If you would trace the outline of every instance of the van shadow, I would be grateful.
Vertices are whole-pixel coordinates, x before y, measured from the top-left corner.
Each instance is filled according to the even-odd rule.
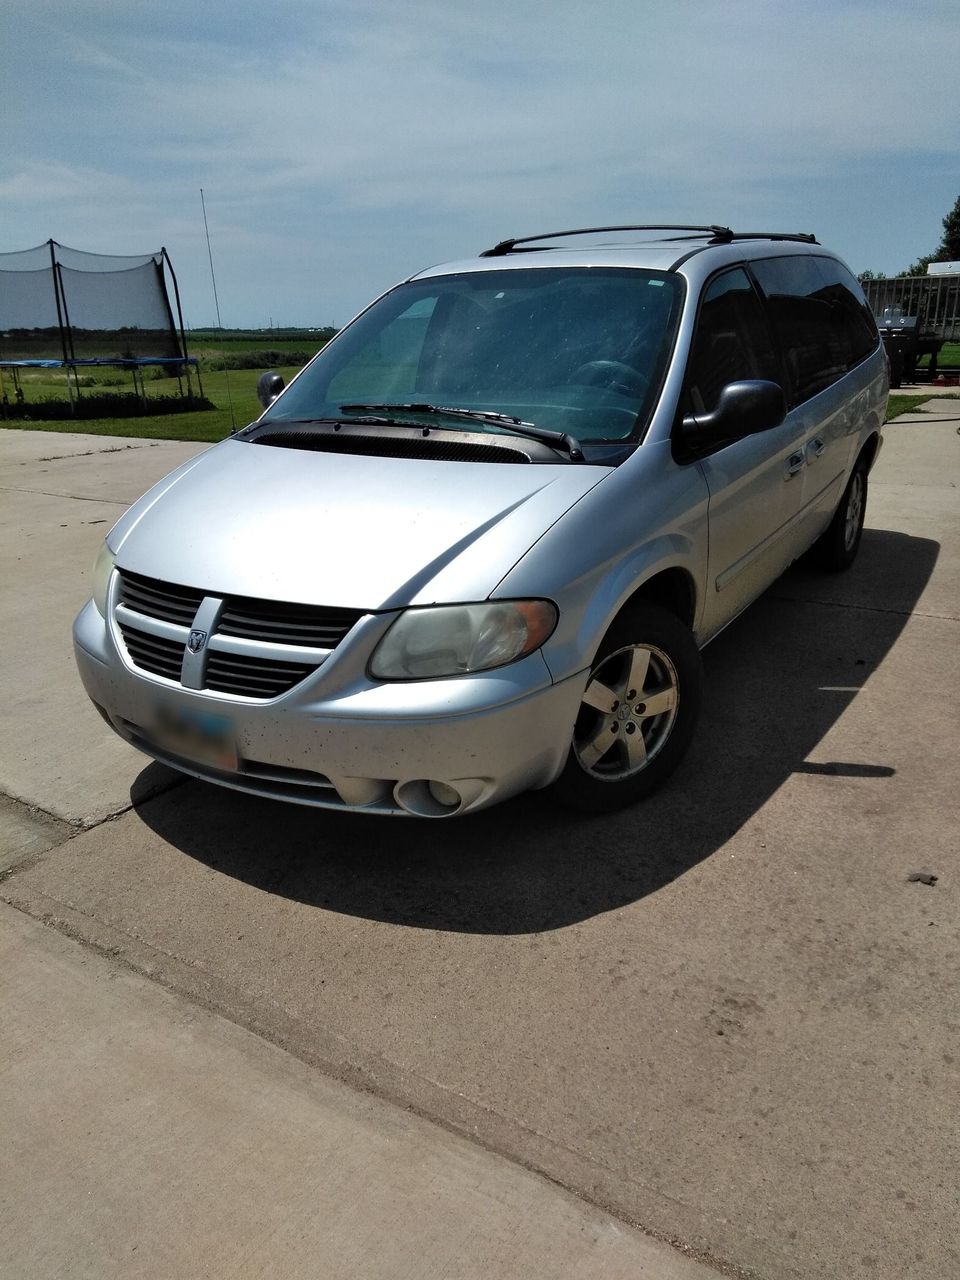
[[[369,817],[281,804],[193,781],[151,798],[138,799],[160,766],[150,764],[135,782],[131,796],[142,820],[162,838],[192,858],[263,891],[339,913],[421,928],[491,934],[528,933],[554,929],[609,911],[651,894],[718,850],[795,771],[882,780],[893,773],[877,741],[865,742],[856,760],[809,764],[806,759],[893,646],[932,572],[939,548],[936,542],[889,531],[866,530],[856,568],[844,577],[828,578],[796,565],[704,652],[706,692],[702,721],[686,761],[664,790],[640,805],[615,814],[586,818],[558,809],[542,794],[531,794],[452,823]]]

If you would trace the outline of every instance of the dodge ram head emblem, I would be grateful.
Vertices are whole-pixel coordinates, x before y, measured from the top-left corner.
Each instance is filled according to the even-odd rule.
[[[201,651],[205,644],[207,637],[207,632],[203,630],[191,630],[189,635],[187,647],[191,653],[195,654]]]

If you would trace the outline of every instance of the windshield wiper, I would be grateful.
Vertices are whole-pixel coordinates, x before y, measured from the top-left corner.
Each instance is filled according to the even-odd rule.
[[[351,403],[338,405],[339,412],[348,414],[383,413],[409,413],[436,416],[445,416],[505,427],[519,434],[566,450],[572,460],[579,461],[584,458],[579,441],[569,433],[547,429],[506,414],[455,407],[438,406],[427,403]]]

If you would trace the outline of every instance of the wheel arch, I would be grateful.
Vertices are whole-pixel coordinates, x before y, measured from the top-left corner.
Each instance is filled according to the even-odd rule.
[[[570,596],[560,602],[561,616],[557,631],[544,646],[544,657],[554,680],[558,681],[580,672],[585,674],[605,636],[618,619],[640,604],[655,604],[672,614],[696,636],[703,599],[697,586],[699,574],[705,570],[705,549],[700,554],[686,538],[666,537],[638,548],[614,566],[597,567],[589,577],[579,580]]]
[[[623,603],[611,623],[638,604],[647,602],[656,604],[670,612],[692,631],[695,625],[697,613],[697,594],[695,582],[690,572],[679,566],[673,566],[659,571],[641,583]]]
[[[871,470],[878,456],[882,442],[879,430],[871,433],[862,446],[857,459],[858,465],[861,460],[864,460],[868,472]]]

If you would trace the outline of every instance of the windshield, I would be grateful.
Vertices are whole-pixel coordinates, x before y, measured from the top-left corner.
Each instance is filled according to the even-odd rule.
[[[584,443],[616,442],[640,438],[656,401],[675,335],[683,287],[677,275],[643,270],[577,267],[495,270],[435,277],[404,283],[376,302],[320,354],[260,421],[278,422],[342,417],[345,405],[420,402],[510,415],[542,428],[571,433]],[[497,432],[506,429],[495,423],[450,423],[444,425]]]

